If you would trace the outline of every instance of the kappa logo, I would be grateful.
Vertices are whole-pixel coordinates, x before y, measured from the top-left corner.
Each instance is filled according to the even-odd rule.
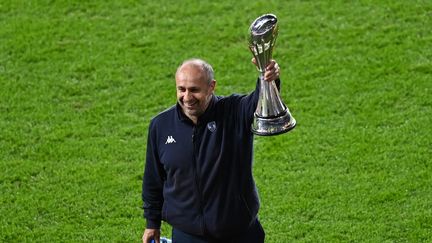
[[[166,141],[165,144],[169,144],[176,143],[176,140],[172,137],[174,136],[168,136]]]

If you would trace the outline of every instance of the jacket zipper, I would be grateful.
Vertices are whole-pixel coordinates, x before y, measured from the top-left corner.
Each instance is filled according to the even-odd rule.
[[[196,140],[196,125],[194,125],[192,133],[193,154],[194,161],[193,166],[194,164],[194,177],[198,195],[199,203],[199,211],[201,215],[200,230],[204,235],[205,232],[204,222],[203,203],[202,194],[201,190],[200,181],[198,170],[198,164],[197,166],[198,160],[196,154],[195,144]]]

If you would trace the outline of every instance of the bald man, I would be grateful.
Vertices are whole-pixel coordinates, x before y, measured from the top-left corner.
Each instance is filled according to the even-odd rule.
[[[177,104],[153,118],[149,127],[142,195],[144,213],[147,223],[142,239],[144,243],[159,242],[161,221],[165,221],[172,226],[172,239],[174,243],[202,243],[231,242],[264,243],[265,233],[258,219],[259,199],[252,173],[253,147],[253,137],[251,126],[258,100],[259,85],[248,95],[235,94],[225,97],[221,97],[214,94],[216,83],[212,66],[200,59],[191,59],[183,62],[178,68],[175,76],[177,95]],[[275,81],[279,88],[279,66],[273,59],[267,67],[264,77],[266,81]]]

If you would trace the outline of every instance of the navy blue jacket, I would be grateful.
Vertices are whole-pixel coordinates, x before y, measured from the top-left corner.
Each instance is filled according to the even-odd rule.
[[[253,142],[253,135],[251,131],[251,125],[258,98],[258,84],[256,90],[248,95],[233,95],[226,97],[213,96],[207,109],[204,114],[200,116],[196,125],[184,114],[178,104],[163,112],[152,119],[149,129],[145,171],[144,175],[142,196],[144,204],[144,216],[147,220],[147,228],[159,228],[162,219],[174,227],[190,234],[209,236],[219,238],[232,235],[239,231],[246,229],[256,217],[259,209],[259,200],[252,174]]]

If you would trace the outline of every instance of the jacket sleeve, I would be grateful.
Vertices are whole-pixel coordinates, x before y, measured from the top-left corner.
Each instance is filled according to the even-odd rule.
[[[144,216],[147,221],[147,228],[152,229],[156,229],[160,228],[162,215],[161,217],[162,206],[164,201],[163,196],[163,185],[165,176],[165,172],[159,158],[157,147],[156,132],[154,119],[150,124],[148,135],[147,149],[146,154],[146,161],[142,187],[142,198],[143,202]]]

